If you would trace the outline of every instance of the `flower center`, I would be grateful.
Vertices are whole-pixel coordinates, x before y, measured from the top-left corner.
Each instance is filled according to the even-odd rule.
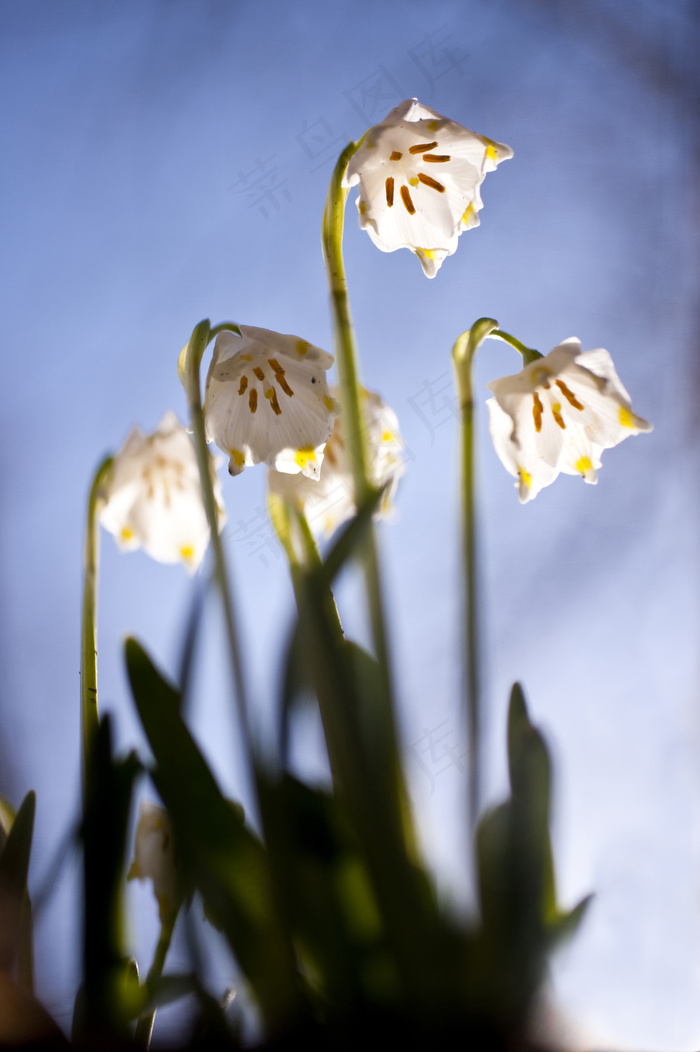
[[[285,375],[285,371],[276,358],[271,357],[264,363],[272,370],[272,377],[268,380],[265,370],[260,364],[251,368],[252,375],[263,385],[263,393],[275,415],[280,416],[282,411],[273,383],[277,384],[287,397],[293,397],[294,392],[289,385]],[[252,382],[252,377],[245,373],[241,376],[238,395],[242,396],[248,391],[248,403],[249,409],[252,414],[256,413],[258,406],[258,389]]]
[[[399,197],[409,215],[414,215],[416,211],[409,186],[416,187],[422,185],[440,193],[445,193],[445,186],[431,175],[418,170],[417,165],[424,162],[443,163],[451,161],[451,156],[446,154],[436,154],[432,152],[440,144],[435,140],[430,142],[415,144],[408,149],[409,156],[404,160],[403,152],[395,150],[390,154],[389,161],[399,165],[396,176],[388,176],[385,181],[386,202],[389,208],[393,208],[395,197],[395,178],[400,180]]]

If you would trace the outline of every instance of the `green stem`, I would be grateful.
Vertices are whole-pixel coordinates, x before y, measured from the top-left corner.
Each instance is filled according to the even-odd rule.
[[[472,363],[476,351],[481,342],[498,327],[493,319],[478,320],[473,327],[458,338],[453,347],[452,354],[456,375],[461,414],[461,452],[462,468],[461,501],[462,536],[462,558],[464,577],[464,621],[465,625],[464,656],[464,687],[467,713],[469,769],[468,780],[468,796],[470,828],[475,829],[481,802],[481,714],[480,637],[477,571],[477,563],[474,410],[472,386]]]
[[[535,360],[544,356],[537,351],[527,347],[520,341],[516,338],[500,329],[488,333],[488,336],[499,339],[515,348],[523,356],[524,365],[528,365]]]
[[[161,923],[161,929],[152,964],[146,979],[146,986],[150,994],[154,985],[161,977],[170,945],[177,915],[177,910],[168,912],[165,918]],[[145,1049],[149,1049],[157,1009],[153,1008],[152,1010],[139,1017],[134,1036],[135,1044]]]
[[[345,207],[349,190],[341,185],[349,162],[361,143],[351,142],[339,157],[330,182],[323,218],[322,241],[324,258],[330,290],[343,421],[343,433],[351,463],[357,506],[364,503],[371,489],[368,471],[365,424],[363,411],[358,357],[350,311],[342,248]],[[389,648],[385,624],[383,596],[374,530],[370,529],[363,549],[366,586],[371,629],[377,659],[384,675],[387,697],[392,698]]]
[[[211,460],[207,446],[201,397],[200,376],[200,365],[205,350],[213,336],[224,330],[240,333],[235,323],[223,323],[212,329],[208,320],[204,320],[196,326],[179,364],[180,376],[186,391],[204,503],[210,529],[215,568],[214,576],[223,604],[226,628],[232,663],[236,702],[247,755],[254,759],[249,722],[249,707],[242,658],[238,640],[237,621],[231,592],[224,548],[219,531],[218,510],[214,493]]]
[[[96,471],[89,493],[83,559],[83,590],[81,640],[80,718],[81,730],[81,773],[83,800],[84,806],[87,790],[87,773],[89,769],[89,759],[99,723],[97,688],[97,654],[96,641],[99,546],[99,513],[104,500],[104,484],[112,468],[113,460],[111,456],[104,459]]]

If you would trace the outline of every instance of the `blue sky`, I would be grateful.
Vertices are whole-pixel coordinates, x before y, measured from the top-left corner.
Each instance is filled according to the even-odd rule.
[[[656,429],[606,453],[597,488],[564,476],[524,508],[490,445],[484,409],[478,418],[482,582],[486,615],[490,801],[504,791],[503,724],[509,685],[519,678],[553,748],[556,774],[555,841],[562,899],[569,904],[591,889],[597,896],[582,934],[555,964],[553,985],[579,1046],[695,1049],[700,1031],[697,594],[697,128],[692,121],[697,20],[689,3],[563,4],[523,0],[354,3],[283,2],[31,0],[0,4],[0,70],[5,148],[2,168],[4,365],[8,397],[0,426],[0,483],[3,493],[0,790],[17,802],[30,787],[39,793],[34,875],[38,883],[75,812],[78,792],[78,636],[84,503],[92,472],[105,452],[119,448],[133,424],[152,429],[169,407],[185,418],[175,359],[193,326],[204,316],[289,332],[333,349],[320,245],[320,223],[327,182],[339,149],[410,96],[480,133],[509,144],[516,155],[484,182],[482,221],[429,283],[411,253],[380,254],[357,226],[352,193],[347,215],[346,264],[364,378],[397,412],[410,454],[394,521],[381,528],[408,773],[427,848],[446,895],[463,896],[459,689],[457,434],[448,352],[456,336],[484,314],[542,353],[569,336],[609,350],[637,409]],[[174,674],[192,586],[184,571],[120,553],[104,535],[100,605],[101,705],[114,713],[121,747],[143,744],[126,688],[120,648],[126,632],[135,633]],[[244,645],[262,722],[270,715],[292,600],[284,564],[264,519],[265,481],[262,467],[223,481],[229,519],[225,532],[245,619]],[[61,947],[77,943],[75,869],[65,874],[37,920],[39,990],[66,1026],[78,971]],[[229,791],[242,791],[228,712],[216,609],[208,613],[193,716],[201,740]],[[516,354],[492,341],[479,352],[477,385],[520,368]],[[130,891],[143,924],[133,938],[146,957],[153,930],[148,895]],[[309,723],[298,754],[309,771],[321,772],[315,728]],[[346,621],[363,632],[348,581]]]

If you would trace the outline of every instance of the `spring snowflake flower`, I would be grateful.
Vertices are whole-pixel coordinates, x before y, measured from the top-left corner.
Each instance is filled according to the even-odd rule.
[[[134,428],[120,452],[116,455],[105,493],[106,501],[100,516],[101,524],[115,536],[121,549],[131,550],[141,547],[153,558],[164,563],[182,562],[191,573],[200,563],[209,542],[210,532],[202,497],[195,451],[190,436],[170,410],[164,416],[157,430],[149,435],[143,435],[138,427]],[[212,458],[211,468],[221,527],[225,519],[220,486]]]
[[[138,821],[135,836],[134,857],[126,879],[151,880],[155,897],[158,903],[161,922],[176,913],[181,903],[182,899],[175,863],[173,835],[170,819],[165,809],[149,802],[143,801],[140,806]]]
[[[358,207],[361,226],[382,251],[390,252],[405,247],[416,253],[427,277],[434,277],[446,256],[455,252],[461,232],[479,224],[478,212],[483,206],[479,189],[487,172],[494,170],[498,163],[514,156],[510,147],[474,133],[410,98],[393,110],[382,123],[370,129],[349,164],[342,184],[349,187],[359,183]]]
[[[334,362],[333,356],[297,337],[240,325],[241,337],[225,330],[217,336],[206,384],[204,407],[207,438],[229,455],[229,473],[238,475],[244,468],[262,462],[279,471],[292,474],[300,472],[312,479],[318,479],[326,445],[339,407],[330,395],[325,374]]]
[[[268,482],[270,490],[298,508],[305,516],[314,535],[328,537],[344,522],[356,513],[355,493],[351,466],[343,435],[342,417],[336,417],[333,431],[327,443],[319,480],[315,480],[298,475],[283,474],[274,470],[268,471]],[[383,401],[377,393],[362,389],[363,406],[367,429],[368,474],[374,486],[387,488],[376,513],[377,517],[389,517],[393,510],[393,499],[399,479],[405,469],[404,448],[396,415]]]
[[[596,484],[601,452],[612,447],[630,435],[651,431],[651,425],[632,411],[630,397],[618,377],[609,353],[604,348],[582,353],[580,342],[572,337],[556,347],[548,355],[531,362],[520,373],[493,381],[488,386],[495,396],[488,401],[490,431],[497,454],[509,472],[518,479],[520,501],[525,504],[562,472],[581,475],[586,482]]]

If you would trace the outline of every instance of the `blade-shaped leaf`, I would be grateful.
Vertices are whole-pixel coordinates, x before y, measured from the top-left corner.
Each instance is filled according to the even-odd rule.
[[[31,989],[31,914],[27,884],[35,815],[36,797],[34,792],[30,791],[23,801],[10,827],[0,859],[0,969],[10,969],[19,958],[25,958],[19,961],[25,984]]]
[[[152,777],[169,813],[175,831],[180,861],[187,876],[199,888],[210,916],[225,933],[253,989],[269,1027],[274,1030],[288,1023],[301,1009],[298,979],[292,948],[279,914],[267,853],[258,839],[243,824],[239,812],[224,798],[201,753],[180,716],[178,692],[162,677],[138,643],[131,638],[126,644],[126,658],[129,677],[138,712],[157,763]]]

